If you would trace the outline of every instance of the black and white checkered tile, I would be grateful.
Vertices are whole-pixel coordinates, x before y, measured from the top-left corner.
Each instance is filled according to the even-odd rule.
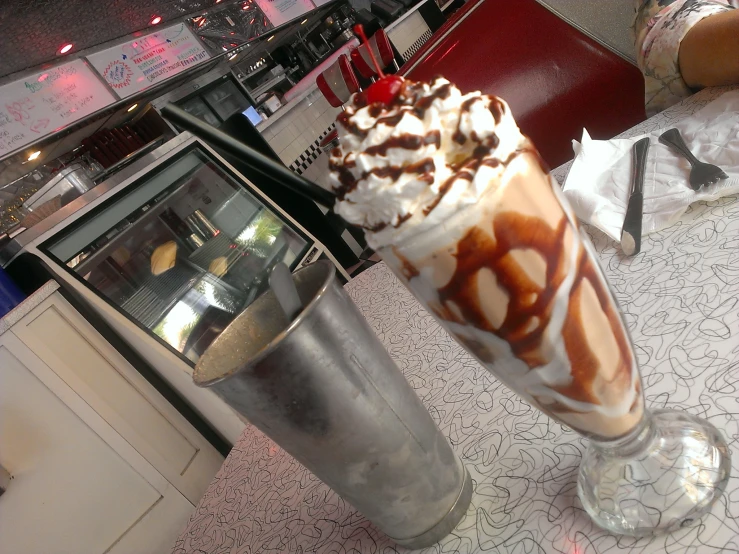
[[[407,61],[431,38],[432,34],[432,30],[427,30],[424,34],[419,37],[406,51],[402,53],[402,58]]]
[[[293,171],[300,175],[320,156],[321,152],[320,143],[335,127],[335,123],[333,123],[312,143],[309,146],[289,167]]]

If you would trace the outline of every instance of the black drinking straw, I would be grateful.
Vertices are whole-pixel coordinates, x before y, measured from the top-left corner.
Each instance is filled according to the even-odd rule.
[[[228,134],[214,127],[170,103],[162,108],[162,116],[200,138],[211,146],[220,148],[241,159],[248,165],[273,179],[280,184],[329,209],[333,208],[336,198],[334,194],[296,174],[284,166],[265,156]]]

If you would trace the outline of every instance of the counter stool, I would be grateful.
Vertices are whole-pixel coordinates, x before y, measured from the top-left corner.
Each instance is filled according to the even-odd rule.
[[[369,50],[371,49],[382,69],[392,64],[398,71],[398,66],[395,61],[392,46],[387,34],[383,29],[379,29],[366,43],[362,44],[351,51],[351,59],[359,74],[363,77],[369,79],[375,79],[378,75],[371,58]]]
[[[317,77],[316,82],[319,89],[332,107],[341,107],[344,103],[348,101],[352,94],[360,90],[359,83],[347,56],[343,54],[337,58],[337,60]]]

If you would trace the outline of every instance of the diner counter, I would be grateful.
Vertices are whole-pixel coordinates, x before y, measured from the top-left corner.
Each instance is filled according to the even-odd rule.
[[[698,526],[655,538],[635,539],[610,535],[596,527],[583,510],[576,493],[576,478],[585,440],[534,410],[484,370],[443,331],[383,264],[375,265],[347,284],[346,288],[468,468],[474,480],[474,495],[466,516],[454,532],[425,553],[521,552],[542,553],[702,553],[736,552],[736,538],[739,533],[739,472],[737,389],[739,385],[739,303],[735,295],[739,281],[739,204],[734,196],[693,206],[676,225],[644,238],[640,255],[624,259],[617,245],[596,230],[588,231],[626,317],[643,376],[648,406],[675,407],[708,419],[723,432],[733,450],[735,467],[725,495]],[[396,546],[349,505],[256,429],[248,427],[232,450],[174,546],[174,553],[344,552],[379,553],[407,552]],[[624,133],[624,137],[668,126],[693,113],[727,89],[709,89]],[[561,179],[567,167],[555,171]]]

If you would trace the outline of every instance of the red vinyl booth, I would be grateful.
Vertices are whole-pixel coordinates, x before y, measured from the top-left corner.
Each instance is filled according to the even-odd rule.
[[[438,74],[444,76],[465,92],[478,90],[504,98],[509,104],[522,131],[534,141],[544,159],[554,168],[574,157],[570,140],[581,138],[583,127],[587,128],[593,138],[608,139],[645,119],[643,78],[638,68],[584,34],[533,0],[469,0],[401,69],[400,73],[414,80],[428,81]]]

